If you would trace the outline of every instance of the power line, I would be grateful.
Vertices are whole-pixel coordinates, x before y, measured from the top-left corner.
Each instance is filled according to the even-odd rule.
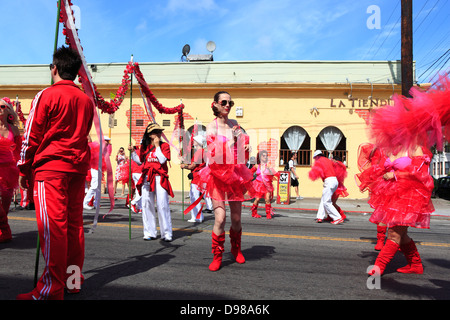
[[[426,73],[437,63],[446,55],[450,53],[450,49],[448,49],[445,53],[440,56],[433,64],[429,67],[418,77],[419,79]],[[449,57],[450,59],[450,54]],[[448,60],[447,58],[447,60],[446,63]],[[445,63],[444,64],[445,66]]]

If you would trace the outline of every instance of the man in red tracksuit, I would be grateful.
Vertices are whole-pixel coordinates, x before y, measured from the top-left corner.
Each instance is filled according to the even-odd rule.
[[[21,157],[18,164],[21,175],[18,183],[26,189],[26,183],[31,177],[32,169],[35,173],[33,193],[41,248],[45,263],[45,269],[34,290],[28,293],[18,295],[16,298],[20,300],[63,299],[67,280],[73,277],[69,270],[79,270],[78,285],[83,279],[81,272],[84,261],[83,200],[86,175],[89,168],[90,154],[87,138],[92,125],[94,110],[94,106],[90,98],[75,85],[74,81],[83,62],[78,53],[66,47],[61,47],[53,54],[53,62],[50,66],[53,85],[38,93],[32,103],[30,114],[27,120],[22,148]],[[69,292],[79,291],[79,286],[67,286]]]

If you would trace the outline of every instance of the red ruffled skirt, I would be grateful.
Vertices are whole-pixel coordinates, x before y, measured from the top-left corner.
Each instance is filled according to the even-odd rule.
[[[375,224],[384,223],[389,227],[398,226],[406,226],[418,228],[429,229],[430,225],[430,215],[435,210],[431,200],[431,190],[427,189],[421,182],[407,179],[400,179],[398,180],[380,181],[372,188],[368,204],[375,209],[369,220]]]
[[[206,196],[219,201],[244,201],[255,197],[255,191],[253,183],[253,173],[243,164],[220,164],[212,163],[198,172],[198,187],[200,191],[205,193]]]
[[[6,139],[0,139],[0,195],[12,195],[14,191],[18,186],[19,170],[16,164],[12,150],[13,143]]]
[[[257,198],[265,198],[266,194],[268,193],[272,193],[274,190],[272,182],[272,180],[268,181],[269,180],[262,181],[257,179],[253,181],[254,196]]]

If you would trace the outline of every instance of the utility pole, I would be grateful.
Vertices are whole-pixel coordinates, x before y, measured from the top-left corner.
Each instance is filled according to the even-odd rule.
[[[410,90],[413,85],[413,27],[412,14],[413,0],[401,0],[401,65],[402,87],[402,95],[406,97],[412,97],[409,93]]]

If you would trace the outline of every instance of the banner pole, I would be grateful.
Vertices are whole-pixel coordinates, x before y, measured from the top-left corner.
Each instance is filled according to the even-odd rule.
[[[37,239],[36,256],[35,262],[34,283],[34,287],[36,287],[38,278],[39,259],[40,255],[40,248],[39,231],[38,233]],[[58,5],[56,23],[55,38],[54,47],[54,51],[52,52],[56,52],[57,48],[59,31],[59,23],[61,7],[61,0],[58,0]],[[53,85],[53,79],[51,79],[51,85]]]
[[[131,213],[132,209],[131,205],[132,195],[131,189],[132,191],[132,167],[131,163],[132,161],[131,157],[132,153],[132,150],[129,150],[129,174],[128,189],[128,193],[129,215],[129,240],[131,240]],[[130,74],[131,78],[130,85],[130,127],[129,144],[131,147],[132,143],[132,104],[133,92],[132,94],[133,86],[133,73]],[[131,63],[133,63],[133,55],[131,55]]]

